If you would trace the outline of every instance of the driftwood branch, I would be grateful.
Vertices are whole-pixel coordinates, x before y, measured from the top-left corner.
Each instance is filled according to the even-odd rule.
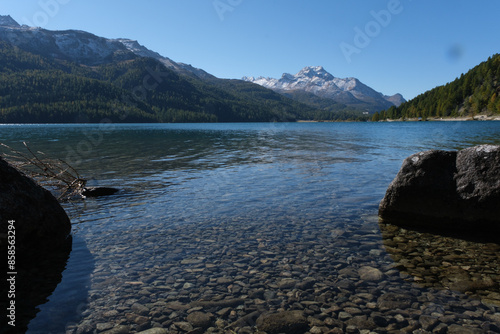
[[[23,143],[28,153],[21,152],[1,142],[0,145],[8,149],[9,153],[3,155],[9,163],[37,181],[41,185],[53,192],[59,200],[67,200],[83,194],[87,181],[79,175],[75,168],[74,168],[64,161],[60,159],[52,159],[45,157],[45,154],[41,152],[34,152],[25,141]]]

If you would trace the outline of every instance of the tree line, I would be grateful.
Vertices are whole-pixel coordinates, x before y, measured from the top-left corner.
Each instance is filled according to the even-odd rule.
[[[486,61],[475,67],[452,82],[445,85],[434,88],[397,107],[392,107],[386,110],[374,114],[371,121],[378,121],[388,119],[410,119],[421,118],[423,121],[430,117],[473,117],[480,113],[486,113],[491,115],[500,114],[500,54],[495,54]]]

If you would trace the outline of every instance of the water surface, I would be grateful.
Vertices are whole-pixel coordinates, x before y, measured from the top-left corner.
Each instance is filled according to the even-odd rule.
[[[345,302],[358,303],[363,314],[371,314],[370,304],[392,289],[411,291],[421,300],[432,288],[407,279],[408,274],[386,250],[376,216],[378,205],[388,185],[398,171],[404,158],[419,151],[433,149],[455,150],[479,144],[500,144],[500,122],[415,122],[411,123],[297,123],[251,124],[0,125],[0,141],[19,148],[24,140],[34,149],[69,162],[93,185],[111,186],[122,189],[116,196],[64,203],[73,225],[73,249],[61,282],[29,327],[29,332],[100,332],[122,325],[135,332],[155,326],[181,330],[189,309],[211,313],[212,327],[220,325],[238,330],[242,327],[255,328],[249,316],[245,325],[233,323],[255,312],[302,309],[326,322],[325,309],[345,306]],[[198,301],[226,300],[231,298],[240,298],[246,301],[224,312],[224,307],[195,306]],[[382,281],[360,281],[358,270],[367,266],[378,269],[385,275]],[[446,305],[450,298],[459,300],[467,295],[456,292],[439,297],[434,303]],[[344,280],[351,281],[356,287],[342,290],[335,285]],[[369,291],[374,301],[355,302]],[[292,283],[308,281],[314,285],[301,289]],[[329,317],[338,322],[341,317],[338,310],[330,312]],[[176,310],[172,301],[187,306]],[[415,306],[423,312],[423,303]],[[142,312],[136,304],[146,307]]]

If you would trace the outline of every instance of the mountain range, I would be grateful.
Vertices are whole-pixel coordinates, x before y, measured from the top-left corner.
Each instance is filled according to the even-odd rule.
[[[180,122],[191,121],[278,121],[359,119],[365,111],[374,112],[398,104],[403,100],[401,96],[386,97],[353,78],[341,79],[335,78],[321,67],[307,67],[295,76],[285,75],[279,80],[261,78],[240,80],[220,79],[201,69],[169,59],[141,45],[137,41],[123,38],[111,39],[100,37],[84,31],[76,30],[53,31],[21,25],[9,16],[0,16],[0,71],[3,75],[0,79],[0,122],[70,122],[86,120],[92,122],[106,117],[116,121]],[[152,90],[142,90],[138,100],[137,87],[143,85],[146,78],[158,78],[151,69],[163,75]],[[115,115],[119,109],[127,109],[128,119]]]
[[[255,83],[277,92],[293,98],[305,93],[309,93],[317,97],[330,100],[342,104],[369,112],[374,112],[386,109],[392,106],[397,106],[406,101],[401,94],[396,94],[392,96],[387,96],[372,89],[355,78],[337,78],[330,74],[321,66],[314,67],[305,67],[295,75],[284,73],[280,79],[257,77],[243,77],[243,80]]]

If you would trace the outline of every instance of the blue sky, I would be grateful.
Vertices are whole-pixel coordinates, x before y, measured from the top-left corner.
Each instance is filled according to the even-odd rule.
[[[0,14],[9,14],[20,23],[38,26],[51,30],[80,29],[108,38],[129,38],[138,40],[141,44],[175,61],[187,63],[223,78],[240,78],[244,76],[260,76],[279,77],[285,72],[294,74],[304,67],[321,65],[336,77],[356,77],[366,84],[385,94],[401,93],[408,99],[436,86],[447,83],[494,54],[500,52],[500,0],[473,1],[387,0],[151,0],[138,1],[118,0],[1,0]]]

